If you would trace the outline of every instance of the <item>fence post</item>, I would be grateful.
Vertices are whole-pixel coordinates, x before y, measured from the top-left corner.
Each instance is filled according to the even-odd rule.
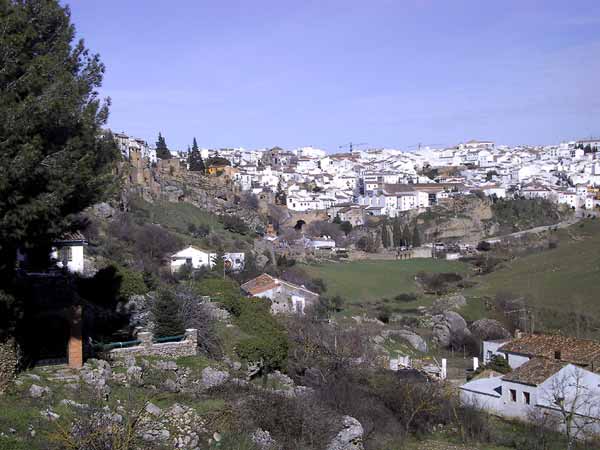
[[[197,329],[191,328],[185,330],[185,335],[184,339],[190,342],[195,346],[193,347],[197,347],[198,343],[198,333]]]
[[[150,350],[152,349],[153,341],[153,334],[150,332],[138,332],[137,337],[138,340],[140,340],[140,345],[144,347],[145,350]]]

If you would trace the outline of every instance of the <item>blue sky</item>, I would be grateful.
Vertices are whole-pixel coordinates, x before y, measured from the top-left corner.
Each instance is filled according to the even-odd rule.
[[[202,147],[290,147],[313,145],[335,152],[344,142],[365,142],[375,147],[410,147],[417,144],[450,145],[472,138],[495,140],[499,143],[542,144],[600,134],[600,0],[541,1],[381,0],[360,1],[264,0],[68,0],[78,33],[92,50],[99,53],[107,68],[102,94],[113,99],[109,124],[114,131],[125,131],[155,143],[157,133],[162,130],[170,147],[185,149],[195,135]]]

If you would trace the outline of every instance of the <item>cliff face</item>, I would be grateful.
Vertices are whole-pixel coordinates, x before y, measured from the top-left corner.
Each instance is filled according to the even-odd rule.
[[[433,208],[429,211],[419,214],[414,218],[426,241],[434,241],[438,240],[447,241],[460,241],[475,242],[494,235],[498,233],[499,227],[495,221],[490,201],[473,198],[464,198],[452,199]]]
[[[246,208],[239,204],[239,194],[230,178],[226,176],[207,176],[194,172],[189,171],[176,160],[162,160],[154,167],[150,166],[147,162],[132,155],[131,160],[123,163],[120,169],[124,182],[124,192],[138,195],[148,202],[153,202],[159,200],[173,202],[185,202],[219,216],[226,215],[236,216],[242,219],[253,231],[262,232],[265,228],[266,221],[257,210]]]

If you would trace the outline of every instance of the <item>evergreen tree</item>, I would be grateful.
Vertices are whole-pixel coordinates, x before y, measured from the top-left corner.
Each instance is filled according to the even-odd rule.
[[[381,238],[383,247],[387,249],[388,248],[390,247],[392,243],[390,237],[389,226],[386,222],[382,226]]]
[[[156,154],[158,159],[169,159],[171,158],[171,154],[167,146],[165,138],[164,138],[160,132],[159,133],[158,138],[156,144]]]
[[[404,246],[415,245],[413,244],[412,243],[411,234],[409,229],[408,224],[405,224],[404,228],[403,228],[401,237],[402,245]]]
[[[153,330],[155,337],[177,336],[185,332],[182,318],[180,312],[180,306],[178,301],[174,294],[168,290],[163,290],[158,293],[153,303],[151,311],[154,324]]]
[[[416,247],[420,247],[421,245],[421,240],[420,235],[417,224],[414,225],[412,236],[412,243],[411,241],[412,246]]]
[[[87,207],[103,199],[115,184],[112,172],[113,164],[119,156],[113,136],[102,129],[108,118],[109,102],[99,98],[97,92],[102,83],[104,66],[97,55],[89,53],[82,41],[74,42],[75,31],[70,21],[70,11],[56,0],[40,1],[0,1],[0,22],[3,28],[0,37],[0,287],[9,292],[13,286],[16,248],[37,249],[47,257],[51,241],[72,227],[75,215]],[[0,335],[15,325],[15,293],[0,292]]]
[[[403,234],[400,220],[397,217],[393,222],[393,243],[394,247],[399,247],[403,245],[405,245],[402,241]]]
[[[189,170],[199,172],[205,173],[205,165],[203,160],[199,149],[197,143],[196,139],[194,136],[192,148],[188,155]]]

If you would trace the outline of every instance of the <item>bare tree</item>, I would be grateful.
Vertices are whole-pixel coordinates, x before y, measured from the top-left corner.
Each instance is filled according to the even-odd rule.
[[[598,389],[597,375],[572,365],[568,365],[556,374],[551,380],[547,388],[542,387],[538,403],[557,419],[559,424],[567,439],[567,450],[572,450],[578,441],[589,439],[598,432],[598,427],[600,423],[600,397]]]

